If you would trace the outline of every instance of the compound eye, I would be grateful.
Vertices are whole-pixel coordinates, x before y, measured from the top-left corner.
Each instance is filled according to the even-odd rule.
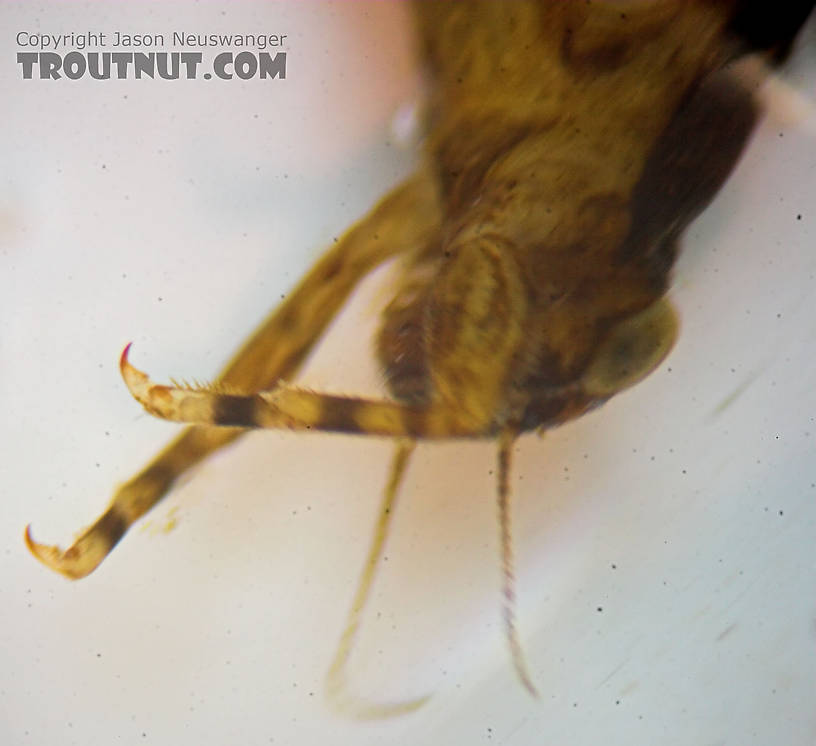
[[[673,347],[679,328],[679,321],[676,313],[668,300],[662,298],[642,311],[620,322],[611,328],[589,365],[582,379],[584,389],[588,394],[601,397],[608,397],[639,382],[659,365]]]

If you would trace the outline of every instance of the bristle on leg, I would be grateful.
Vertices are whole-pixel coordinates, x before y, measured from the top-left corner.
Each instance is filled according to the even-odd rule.
[[[130,343],[125,348],[120,358],[120,371],[123,379],[132,396],[151,414],[167,420],[181,422],[208,422],[212,420],[212,401],[217,392],[209,387],[193,388],[161,385],[152,381],[148,375],[134,367],[129,361]]]

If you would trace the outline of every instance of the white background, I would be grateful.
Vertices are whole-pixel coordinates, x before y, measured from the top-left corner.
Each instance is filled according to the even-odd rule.
[[[359,723],[333,714],[322,697],[323,682],[366,548],[390,454],[388,443],[335,436],[254,433],[201,467],[128,535],[94,575],[73,584],[32,560],[21,541],[27,522],[41,541],[65,544],[104,509],[114,487],[141,466],[178,428],[143,414],[119,380],[116,362],[124,343],[134,340],[133,362],[158,378],[212,378],[240,341],[336,235],[412,167],[413,155],[393,142],[392,116],[419,92],[406,7],[394,4],[2,4],[0,230],[0,490],[0,741],[5,744],[339,744],[813,744],[816,740],[816,562],[812,545],[816,528],[816,159],[815,120],[779,105],[760,128],[743,162],[711,209],[689,231],[672,292],[683,318],[682,336],[667,363],[646,381],[575,424],[519,442],[513,476],[520,630],[541,699],[531,700],[512,675],[500,625],[492,443],[424,445],[416,455],[350,673],[355,688],[382,700],[434,692],[420,713],[383,722]],[[286,81],[22,81],[14,61],[16,31],[286,32],[289,56]],[[379,389],[369,343],[386,290],[368,282],[303,375],[309,385],[369,394]],[[785,80],[813,100],[816,34],[811,26]]]

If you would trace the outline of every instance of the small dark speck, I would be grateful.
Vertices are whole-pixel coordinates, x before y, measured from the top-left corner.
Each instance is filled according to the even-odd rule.
[[[602,606],[598,606],[596,611],[600,613],[603,612],[603,608]]]
[[[795,219],[800,220],[802,219],[802,215],[801,214],[797,214],[797,218]]]
[[[778,512],[779,516],[783,516],[784,515],[784,511],[783,510],[779,510]]]
[[[614,562],[613,564],[612,562],[611,567],[613,570],[617,569],[617,566]]]
[[[616,700],[615,703],[616,705],[620,705],[620,700]]]
[[[101,658],[102,657],[101,653],[97,653],[96,656],[97,658]]]
[[[162,302],[163,300],[164,299],[160,296],[157,298],[158,302]]]

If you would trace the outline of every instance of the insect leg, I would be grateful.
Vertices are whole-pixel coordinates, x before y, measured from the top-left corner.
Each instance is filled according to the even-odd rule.
[[[398,490],[415,444],[413,440],[404,439],[398,440],[390,471],[389,480],[385,489],[373,537],[346,621],[346,625],[340,639],[326,679],[326,695],[330,702],[341,712],[346,715],[350,714],[360,719],[376,719],[392,717],[416,710],[428,700],[428,696],[402,702],[379,704],[359,698],[347,690],[346,669],[361,622],[362,614],[368,601],[375,574],[380,562],[393,515]]]
[[[519,639],[515,622],[515,581],[512,542],[511,513],[509,479],[512,446],[517,436],[516,431],[504,430],[499,439],[498,466],[498,503],[502,580],[502,610],[507,640],[514,668],[522,684],[534,696],[538,696],[530,676]]]
[[[123,377],[132,395],[153,415],[172,421],[246,428],[308,430],[375,436],[437,439],[486,436],[492,434],[489,422],[477,421],[454,406],[440,402],[414,406],[392,400],[339,396],[297,388],[284,383],[268,391],[245,395],[222,392],[217,386],[194,388],[156,384],[144,373],[135,368],[128,360],[129,346],[123,352],[120,364]]]
[[[461,410],[438,401],[419,407],[383,399],[373,400],[329,395],[282,385],[270,391],[247,396],[222,393],[211,388],[196,389],[158,385],[130,364],[126,347],[121,362],[123,376],[132,394],[150,413],[170,420],[202,422],[215,425],[329,431],[394,437],[411,442],[416,438],[478,437],[494,434],[492,423],[476,423],[462,416]],[[360,717],[379,717],[410,710],[422,704],[421,700],[382,706],[357,703],[343,692],[344,681],[343,672],[359,622],[359,616],[368,594],[375,565],[381,552],[395,494],[408,454],[407,446],[398,448],[375,537],[341,643],[330,673],[329,694],[343,706],[349,705]],[[498,507],[501,543],[502,609],[507,639],[514,667],[523,685],[535,696],[536,691],[528,672],[515,624],[515,600],[509,477],[512,445],[519,432],[514,428],[504,428],[499,434],[498,473]]]
[[[336,314],[360,279],[379,264],[397,254],[406,252],[425,242],[438,225],[438,206],[434,183],[426,174],[420,173],[385,197],[368,216],[347,231],[337,244],[319,260],[287,298],[258,329],[226,367],[218,381],[234,390],[247,393],[270,387],[295,373],[327,325]],[[118,489],[105,512],[66,550],[37,543],[31,538],[30,527],[26,529],[25,540],[32,553],[50,568],[72,579],[78,579],[92,572],[122,538],[132,524],[159,502],[179,476],[214,451],[238,438],[245,431],[232,428],[191,427],[185,430],[136,475]]]

